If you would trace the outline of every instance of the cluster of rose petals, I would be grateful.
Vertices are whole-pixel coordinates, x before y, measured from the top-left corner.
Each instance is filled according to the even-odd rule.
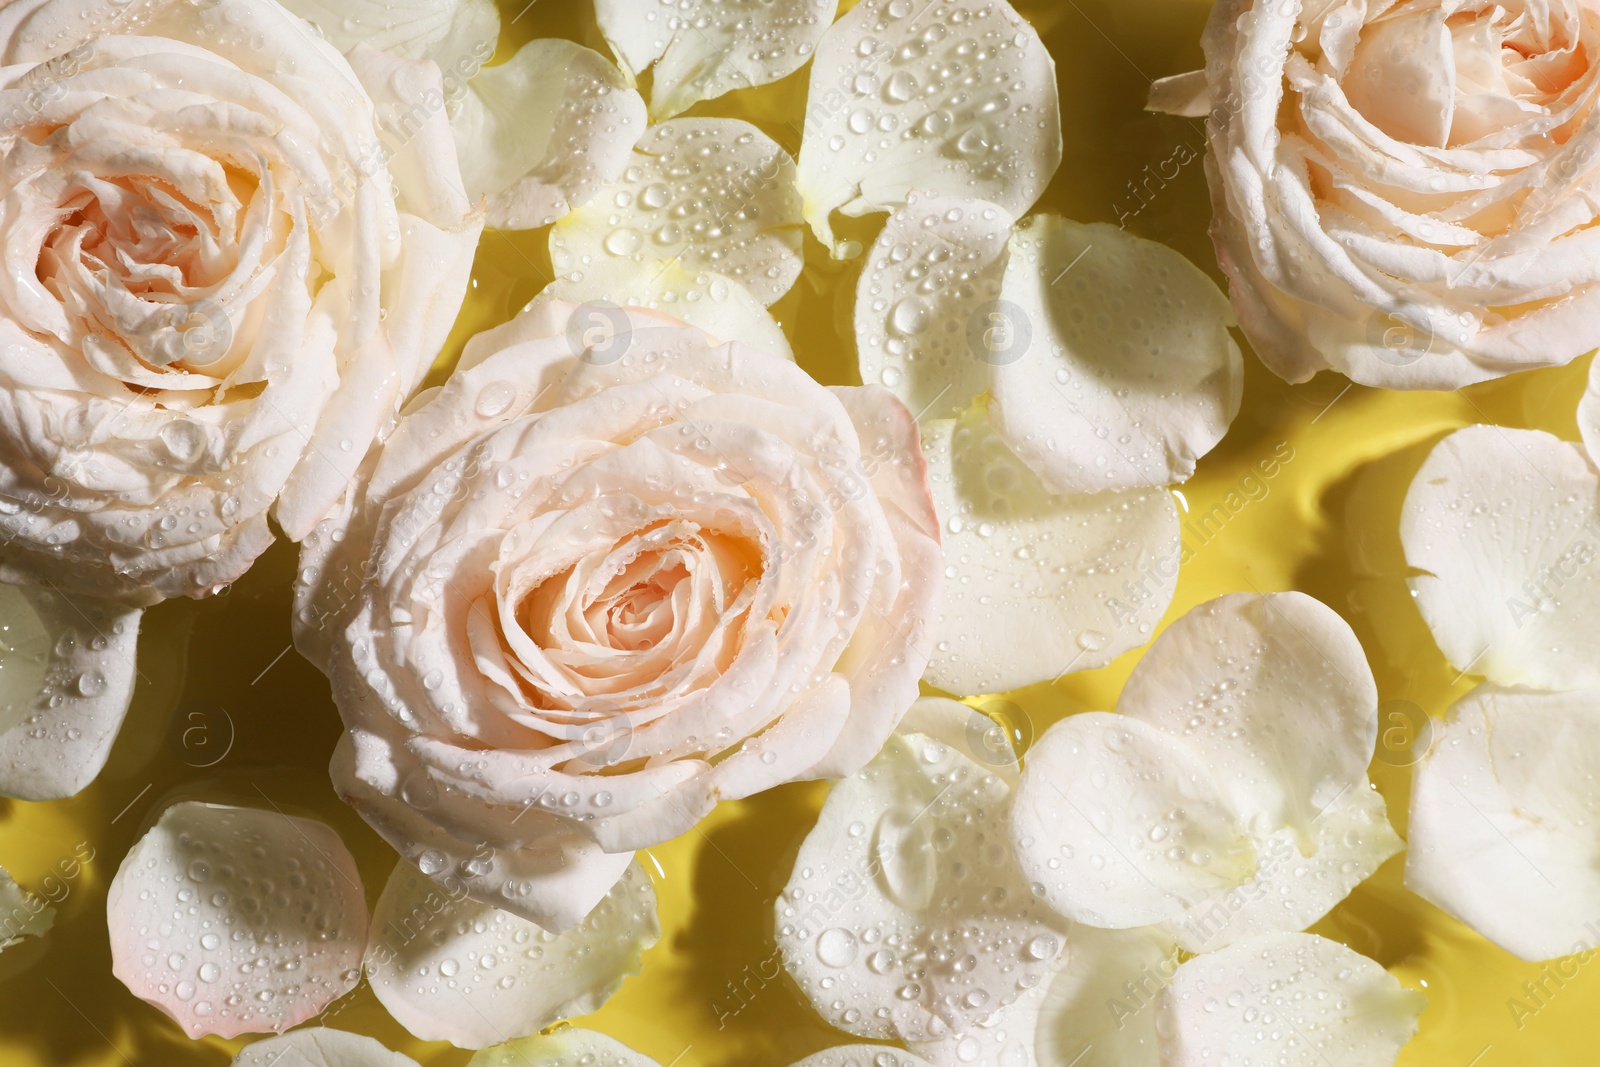
[[[1360,645],[1345,622],[1324,605],[1300,593],[1227,595],[1195,609],[1171,625],[1141,659],[1118,701],[1118,714],[1091,712],[1070,717],[1048,730],[1031,749],[1011,819],[1019,863],[1040,894],[1068,917],[1087,925],[1123,929],[1161,923],[1188,952],[1211,950],[1254,934],[1299,931],[1317,920],[1402,846],[1366,773],[1377,735],[1377,690]]]
[[[874,242],[857,290],[855,325],[863,381],[883,383],[920,415],[945,542],[947,588],[928,682],[955,693],[1009,690],[1100,665],[1145,642],[1174,594],[1181,551],[1177,510],[1167,486],[1192,476],[1197,460],[1219,442],[1240,407],[1243,359],[1228,330],[1233,317],[1215,284],[1178,252],[1105,224],[1084,225],[1046,214],[1016,224],[1004,206],[986,201],[913,193]]]
[[[1600,87],[1600,10],[1583,0],[1520,0],[1439,4],[1352,3],[1284,4],[1273,0],[1227,0],[1214,7],[1204,35],[1205,71],[1156,84],[1151,106],[1207,118],[1215,245],[1243,328],[1266,365],[1294,382],[1331,367],[1366,385],[1418,389],[1453,388],[1532,367],[1562,364],[1600,344],[1600,248],[1590,187],[1600,169],[1600,127],[1593,110]]]
[[[912,701],[927,655],[937,594],[938,542],[915,425],[905,408],[882,388],[823,388],[788,360],[648,313],[629,311],[602,344],[585,345],[580,308],[549,303],[473,340],[449,382],[414,405],[379,451],[348,507],[305,540],[295,622],[298,646],[328,672],[347,731],[331,768],[338,791],[412,863],[434,879],[460,879],[473,897],[559,931],[581,920],[625,871],[632,851],[682,834],[716,804],[799,778],[848,774],[871,759]]]
[[[1101,791],[1116,792],[1114,766],[1063,762],[1058,727],[1033,749],[1020,781],[1015,753],[991,742],[993,719],[954,701],[928,697],[913,707],[898,735],[866,769],[835,786],[799,854],[777,912],[778,941],[786,967],[823,1017],[848,1033],[903,1041],[910,1053],[879,1046],[843,1046],[817,1054],[796,1067],[957,1067],[966,1063],[1002,1067],[1147,1067],[1225,1063],[1283,1063],[1365,1067],[1392,1063],[1415,1029],[1422,1001],[1374,963],[1340,944],[1290,929],[1311,921],[1350,888],[1336,885],[1316,901],[1288,875],[1234,890],[1239,899],[1257,903],[1244,915],[1228,901],[1212,934],[1196,939],[1173,923],[1104,929],[1049,914],[1063,903],[1046,883],[1028,884],[1040,866],[1053,878],[1061,863],[1040,863],[1033,843],[1009,848],[1005,822],[1031,821],[1050,782],[1063,783],[1058,823],[1080,818],[1097,830],[1101,853],[1147,850],[1148,837],[1126,831],[1076,787],[1079,772]],[[1245,780],[1239,789],[1264,796],[1277,786],[1287,807],[1304,798],[1291,795],[1342,761],[1344,749],[1320,757],[1311,750],[1353,727],[1340,688],[1299,708],[1274,709],[1292,672],[1312,668],[1316,693],[1326,673],[1352,668],[1330,612],[1289,601],[1283,620],[1330,642],[1319,674],[1314,655],[1233,657],[1247,683],[1236,710],[1191,702],[1182,714],[1202,722],[1192,740],[1219,774]],[[1262,598],[1227,599],[1214,607],[1208,633],[1176,634],[1155,677],[1131,680],[1147,696],[1175,697],[1173,685],[1229,694],[1194,646],[1219,640],[1230,651],[1245,651],[1229,628],[1271,609]],[[1328,881],[1326,867],[1365,864],[1363,874],[1398,844],[1389,831],[1365,857],[1330,840],[1348,828],[1341,823],[1301,865],[1320,868],[1301,880]],[[1141,908],[1151,895],[1124,869],[1113,886]],[[1159,790],[1161,769],[1140,766],[1123,778]],[[1316,736],[1299,753],[1283,743],[1304,722]],[[1254,750],[1218,738],[1218,730],[1236,729],[1260,741]],[[1167,794],[1162,801],[1220,808],[1227,802]],[[1148,805],[1125,788],[1110,803]],[[1130,759],[1140,739],[1111,748]],[[1189,950],[1218,949],[1183,961],[1179,941]],[[1196,766],[1174,770],[1197,784]],[[1275,781],[1262,782],[1265,761]]]
[[[1400,531],[1415,601],[1441,650],[1458,671],[1484,676],[1485,682],[1452,707],[1414,771],[1406,878],[1409,887],[1517,956],[1538,961],[1592,948],[1600,926],[1600,851],[1588,830],[1600,812],[1597,754],[1600,750],[1600,439],[1600,373],[1591,371],[1589,387],[1578,409],[1584,443],[1567,442],[1545,432],[1481,425],[1459,430],[1440,441],[1420,468],[1406,497]]]

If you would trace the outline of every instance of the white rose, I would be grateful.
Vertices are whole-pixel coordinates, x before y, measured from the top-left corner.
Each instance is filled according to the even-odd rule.
[[[1265,363],[1293,382],[1330,366],[1367,385],[1441,390],[1569,360],[1600,345],[1600,231],[1594,227],[1600,171],[1600,113],[1593,109],[1600,83],[1600,9],[1581,1],[1394,5],[1351,1],[1301,5],[1271,0],[1226,0],[1214,8],[1204,36],[1206,71],[1156,83],[1152,108],[1207,115],[1216,245],[1241,323]]]
[[[327,671],[348,732],[332,760],[336,787],[405,858],[436,879],[460,878],[473,897],[559,930],[580,920],[626,869],[631,851],[681,835],[716,804],[801,778],[851,774],[876,753],[918,693],[942,564],[923,458],[912,414],[881,387],[824,388],[789,361],[740,343],[717,345],[697,329],[648,313],[549,302],[472,341],[452,379],[417,402],[382,447],[348,509],[306,538],[296,611],[297,644]]]
[[[129,4],[105,0],[22,0],[0,8],[0,226],[5,262],[0,284],[0,579],[141,604],[176,595],[201,595],[237,578],[272,541],[269,516],[293,539],[307,532],[333,505],[369,447],[432,363],[460,305],[481,224],[464,193],[435,65],[357,47],[345,58],[274,0]]]

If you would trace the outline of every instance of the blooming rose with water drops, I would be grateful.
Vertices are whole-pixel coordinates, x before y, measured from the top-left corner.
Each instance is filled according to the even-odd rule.
[[[912,414],[882,388],[823,388],[788,360],[738,342],[719,345],[697,329],[649,312],[622,310],[619,330],[589,336],[582,308],[548,303],[472,340],[451,380],[415,403],[374,459],[346,508],[305,541],[295,617],[297,645],[328,673],[347,731],[332,760],[335,787],[406,859],[436,881],[459,879],[471,896],[558,932],[580,922],[627,869],[632,852],[686,832],[716,804],[798,779],[849,774],[873,756],[917,695],[938,594],[938,539]]]
[[[1563,364],[1600,345],[1600,249],[1592,188],[1600,175],[1600,129],[1593,112],[1600,90],[1600,8],[1584,0],[1392,4],[1346,0],[1310,5],[1264,0],[1226,0],[1215,5],[1204,33],[1205,70],[1156,82],[1150,107],[1207,120],[1214,241],[1242,327],[1265,364],[1291,382],[1331,367],[1364,384],[1403,389],[1451,389],[1525,369]]]

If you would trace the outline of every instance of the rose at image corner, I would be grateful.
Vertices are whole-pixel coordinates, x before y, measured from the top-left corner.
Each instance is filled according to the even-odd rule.
[[[867,763],[915,699],[930,647],[942,562],[919,437],[910,411],[881,387],[822,387],[791,362],[741,343],[717,344],[699,330],[655,313],[626,308],[620,330],[593,307],[550,302],[471,340],[452,379],[413,403],[343,508],[305,539],[294,614],[298,647],[327,672],[347,731],[332,761],[335,788],[412,864],[484,901],[558,931],[580,921],[625,870],[632,852],[684,833],[715,805],[794,780],[848,775]]]
[[[1526,3],[1365,7],[1340,3],[1308,8],[1265,0],[1225,0],[1214,7],[1203,36],[1206,69],[1155,83],[1151,107],[1207,119],[1214,240],[1241,326],[1264,362],[1283,378],[1299,382],[1330,366],[1362,384],[1402,389],[1450,389],[1530,368],[1564,364],[1600,344],[1600,248],[1590,187],[1600,169],[1600,127],[1592,111],[1600,86],[1600,9],[1585,3],[1557,5],[1541,16]]]
[[[171,596],[206,594],[236,579],[273,540],[268,517],[295,539],[321,519],[433,360],[460,306],[482,222],[465,197],[447,115],[407,109],[440,85],[438,67],[359,46],[343,57],[274,0],[230,0],[198,5],[168,0],[132,8],[112,0],[46,0],[0,8],[0,182],[8,191],[0,304],[0,579],[143,605]],[[384,125],[395,114],[412,115],[407,126]]]

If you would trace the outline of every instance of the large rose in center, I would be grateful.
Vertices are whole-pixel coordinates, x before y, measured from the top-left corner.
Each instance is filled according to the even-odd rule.
[[[419,400],[375,457],[347,512],[327,521],[306,540],[296,617],[299,647],[327,670],[348,732],[332,763],[336,787],[404,856],[431,877],[461,879],[474,897],[558,929],[580,920],[625,870],[632,851],[682,834],[714,806],[794,779],[851,774],[875,754],[913,700],[927,658],[941,553],[913,416],[880,387],[825,389],[789,361],[738,343],[718,346],[697,329],[642,313],[548,304],[474,340],[448,384]]]

